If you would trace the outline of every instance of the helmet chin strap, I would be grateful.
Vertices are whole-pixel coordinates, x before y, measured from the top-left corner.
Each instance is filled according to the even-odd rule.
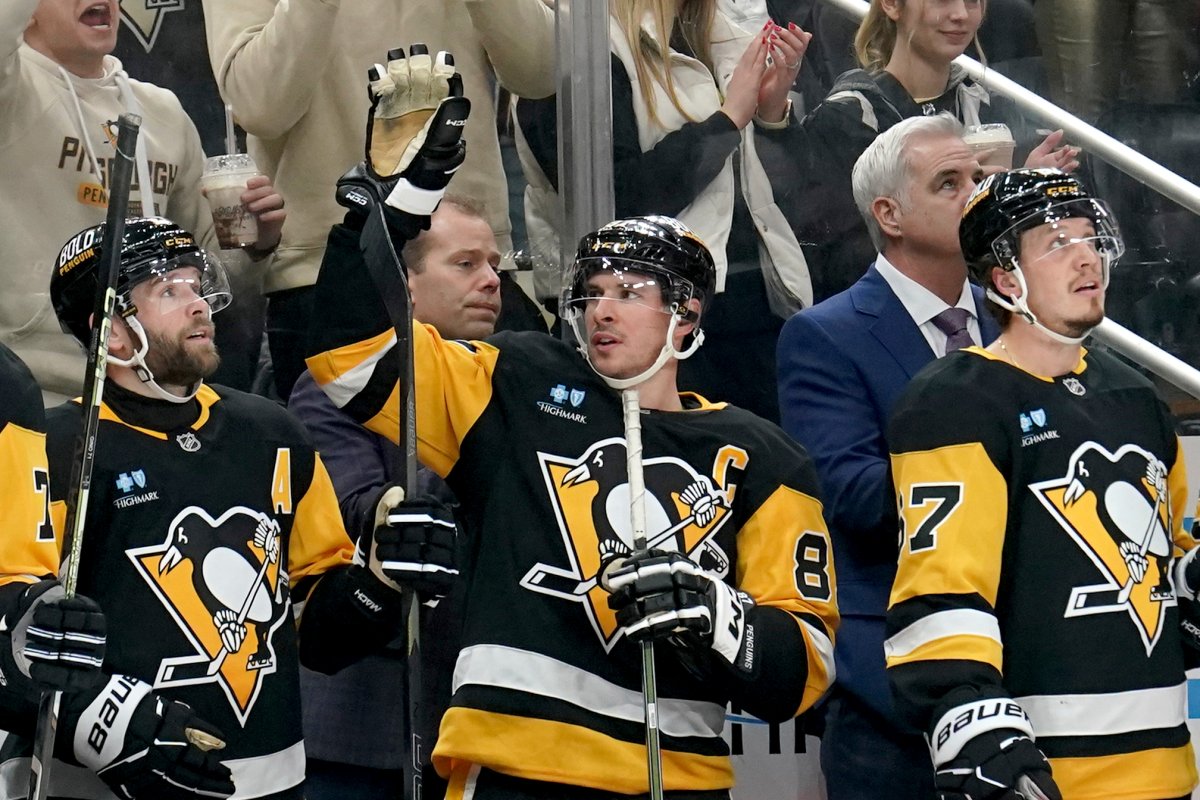
[[[986,289],[987,297],[1004,309],[1020,316],[1047,336],[1053,340],[1066,345],[1080,345],[1090,333],[1091,328],[1080,337],[1069,337],[1051,330],[1039,321],[1028,305],[1027,299],[1029,294],[1029,290],[1020,266],[1016,264],[1011,271],[1018,281],[1022,293],[1013,299],[998,293],[992,285]]]
[[[196,396],[202,382],[197,381],[186,396],[179,396],[166,391],[156,381],[152,372],[146,363],[145,357],[149,350],[148,338],[142,325],[134,314],[124,319],[126,323],[141,342],[130,359],[121,359],[109,353],[107,360],[115,364],[132,369],[155,397],[173,403],[180,404],[188,402]]]
[[[580,342],[579,349],[591,368],[609,386],[620,391],[638,386],[658,373],[671,358],[683,360],[694,354],[704,340],[704,332],[698,326],[693,335],[693,342],[683,351],[677,350],[674,345],[674,334],[681,318],[677,313],[672,313],[664,344],[654,362],[645,370],[637,375],[627,378],[617,378],[606,375],[592,363],[585,338],[573,319],[572,325]]]

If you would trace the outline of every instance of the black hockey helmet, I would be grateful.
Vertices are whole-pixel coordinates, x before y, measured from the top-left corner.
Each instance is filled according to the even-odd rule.
[[[586,298],[586,282],[588,277],[600,270],[626,271],[653,276],[659,281],[663,299],[672,313],[679,313],[686,319],[694,320],[697,315],[687,310],[688,299],[699,299],[702,309],[708,306],[716,286],[716,268],[708,247],[686,226],[674,218],[660,215],[649,215],[614,221],[587,235],[580,242],[574,263],[565,274],[561,307],[565,318],[572,314],[579,301]]]
[[[990,286],[991,270],[997,266],[1009,271],[1018,267],[1019,235],[1033,228],[1069,218],[1082,217],[1092,221],[1096,232],[1094,239],[1099,250],[1105,257],[1105,269],[1123,253],[1123,243],[1115,220],[1107,204],[1091,195],[1079,180],[1057,169],[1016,169],[991,175],[979,184],[965,205],[959,230],[962,253],[972,277],[985,288]]]
[[[200,274],[197,291],[209,304],[213,313],[225,308],[232,301],[226,274],[219,260],[200,247],[191,233],[166,218],[128,218],[125,224],[117,286],[117,312],[127,317],[138,312],[129,299],[134,286],[148,279],[185,267],[196,268]],[[91,331],[90,318],[93,312],[101,265],[104,257],[102,244],[107,223],[102,223],[77,233],[61,249],[50,282],[51,300],[62,329],[86,345],[90,340]]]

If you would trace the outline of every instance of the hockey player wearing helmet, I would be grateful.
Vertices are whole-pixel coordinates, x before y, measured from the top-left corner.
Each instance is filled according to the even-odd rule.
[[[577,346],[539,334],[501,333],[482,341],[451,342],[420,323],[412,327],[419,460],[444,477],[460,500],[468,557],[462,569],[466,597],[451,707],[442,719],[433,765],[450,780],[449,798],[599,798],[646,793],[647,777],[641,698],[640,640],[656,638],[663,777],[667,797],[724,798],[733,780],[728,748],[721,737],[726,702],[769,721],[785,721],[815,703],[832,682],[832,636],[837,623],[835,578],[814,472],[805,454],[779,428],[735,407],[678,391],[674,379],[676,362],[700,344],[703,311],[715,284],[711,254],[685,226],[665,217],[637,217],[612,223],[584,237],[564,283],[563,316],[580,334]],[[362,258],[363,213],[381,203],[396,252],[422,228],[463,155],[459,138],[466,111],[450,80],[435,108],[413,108],[408,98],[430,96],[427,78],[394,59],[387,72],[400,83],[377,81],[367,161],[340,182],[339,195],[351,201],[345,223],[332,229],[317,288],[323,321],[310,331],[309,370],[336,403],[372,430],[396,440],[400,362],[396,334]],[[620,388],[639,393],[649,552],[633,554],[625,431]],[[601,582],[601,569],[615,557],[628,558]],[[393,126],[410,131],[402,137],[381,136]]]
[[[1196,639],[1181,617],[1192,614],[1200,576],[1194,541],[1183,529],[1187,488],[1183,459],[1169,410],[1146,379],[1107,353],[1089,351],[1081,341],[1103,318],[1108,272],[1123,250],[1119,230],[1107,206],[1074,178],[1055,170],[1016,170],[987,177],[968,200],[960,227],[963,254],[975,279],[985,287],[1002,327],[993,345],[954,353],[922,370],[897,404],[888,434],[901,518],[901,551],[888,611],[887,664],[898,707],[929,737],[940,797],[1158,800],[1188,796],[1198,781],[1183,709],[1186,704],[1183,643]]]
[[[50,793],[97,799],[191,800],[199,797],[300,798],[305,775],[297,663],[332,672],[387,644],[401,628],[400,595],[376,562],[399,557],[393,542],[377,536],[371,557],[356,559],[328,474],[299,423],[272,401],[204,382],[217,363],[212,315],[231,301],[221,262],[198,246],[192,234],[167,218],[128,219],[119,255],[116,313],[108,340],[109,358],[79,570],[79,589],[107,611],[108,643],[99,685],[79,685],[64,695],[58,733]],[[62,247],[51,280],[51,298],[61,325],[82,342],[90,338],[98,276],[105,261],[102,224],[82,231]],[[61,531],[82,415],[78,399],[47,412],[50,520]],[[58,544],[54,531],[15,538],[0,553],[0,573],[31,572],[31,564],[57,564]],[[9,766],[0,781],[14,797],[25,789],[28,771]],[[18,726],[4,746],[11,755],[31,732]]]

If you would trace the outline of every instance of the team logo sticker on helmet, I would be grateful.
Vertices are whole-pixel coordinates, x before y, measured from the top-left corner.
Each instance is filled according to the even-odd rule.
[[[538,452],[543,477],[556,514],[569,567],[539,562],[529,569],[520,582],[524,588],[581,604],[606,652],[614,647],[620,635],[614,614],[607,605],[608,592],[598,584],[598,572],[607,559],[630,552],[632,545],[625,439],[609,438],[593,445],[578,459]],[[736,486],[732,480],[734,472],[744,470],[749,456],[740,448],[725,446],[716,457],[712,476],[702,475],[685,462],[669,456],[644,460],[647,542],[650,548],[684,553],[706,569],[722,577],[728,574],[731,561],[713,537],[727,524]]]
[[[1102,582],[1074,587],[1064,617],[1111,613],[1127,613],[1141,636],[1148,656],[1159,639],[1166,607],[1176,603],[1170,572],[1173,550],[1170,532],[1173,527],[1167,484],[1167,468],[1156,456],[1133,444],[1125,444],[1114,453],[1094,442],[1085,442],[1071,455],[1064,477],[1030,485],[1036,497],[1090,559],[1102,577]]]
[[[272,637],[289,616],[288,578],[280,557],[282,544],[279,523],[267,514],[245,507],[233,507],[215,519],[200,507],[191,506],[180,512],[171,523],[166,538],[160,545],[131,549],[126,554],[193,646],[194,652],[162,659],[154,685],[159,687],[217,683],[224,691],[236,716],[244,725],[267,675],[274,673],[278,664]]]

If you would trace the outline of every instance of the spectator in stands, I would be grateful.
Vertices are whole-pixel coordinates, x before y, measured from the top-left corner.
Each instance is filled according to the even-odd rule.
[[[267,331],[278,394],[286,399],[303,368],[303,344],[312,311],[312,288],[324,250],[326,233],[342,216],[328,190],[347,166],[359,161],[367,99],[360,84],[377,55],[396,45],[397,37],[428,43],[434,50],[452,50],[475,110],[467,124],[468,160],[456,178],[453,190],[484,201],[501,251],[510,249],[506,186],[494,124],[492,75],[514,93],[538,98],[554,92],[553,11],[538,0],[450,0],[438,4],[409,0],[366,0],[339,2],[256,0],[204,0],[210,56],[222,96],[232,105],[239,124],[248,132],[248,149],[288,196],[293,219],[263,285],[268,296]]]
[[[835,650],[838,680],[828,700],[821,759],[829,800],[872,798],[924,800],[933,796],[933,775],[922,735],[904,726],[892,703],[885,671],[883,643],[887,599],[896,570],[898,523],[884,432],[892,407],[909,381],[925,365],[954,348],[990,343],[997,334],[996,324],[984,310],[982,290],[970,287],[956,229],[963,208],[983,170],[961,138],[962,126],[948,114],[905,119],[876,138],[854,165],[854,199],[880,251],[872,266],[851,288],[793,316],[783,328],[778,350],[781,416],[785,430],[813,456],[824,492],[825,510],[838,569],[843,626]]]
[[[763,93],[785,102],[810,35],[771,24],[749,32],[727,18],[715,0],[633,0],[613,4],[610,23],[614,180],[616,217],[663,213],[680,219],[706,243],[717,261],[719,295],[706,315],[707,345],[679,367],[682,387],[732,402],[766,418],[778,420],[774,359],[775,341],[784,316],[811,302],[811,289],[800,249],[772,198],[768,178],[756,156],[749,130]],[[556,117],[556,98],[516,104],[523,164],[530,184],[526,207],[530,233],[549,230],[558,187]],[[542,247],[556,254],[557,242]]]
[[[850,178],[853,164],[874,138],[904,118],[948,111],[966,125],[1003,121],[1016,128],[1016,116],[1004,113],[1000,103],[952,62],[974,42],[985,11],[985,0],[873,0],[854,40],[860,68],[839,77],[826,100],[801,121],[788,111],[785,99],[774,98],[758,107],[763,121],[787,123],[760,129],[759,150],[779,203],[804,246],[813,281],[815,300],[819,301],[849,287],[861,276],[875,251],[862,218],[855,211]],[[1076,169],[1077,148],[1061,145],[1062,133],[1057,130],[1029,152],[1025,165]]]
[[[1140,103],[1168,103],[1178,101],[1185,84],[1185,67],[1189,47],[1195,48],[1196,3],[1185,0],[1040,0],[1033,6],[1053,101],[1089,122],[1096,122],[1102,114],[1125,100]]]
[[[198,187],[204,156],[195,127],[171,92],[153,85],[129,79],[111,53],[117,40],[119,13],[117,0],[10,0],[0,5],[0,171],[5,177],[4,209],[0,248],[5,255],[5,269],[0,275],[0,337],[30,366],[48,402],[59,402],[80,392],[85,364],[77,341],[63,333],[50,306],[47,277],[52,271],[48,258],[71,234],[105,219],[107,178],[115,144],[115,119],[126,110],[143,116],[130,207],[130,215],[166,214],[197,235],[205,247],[217,249],[210,213]],[[251,258],[262,258],[278,243],[284,218],[283,200],[265,176],[250,179],[242,199],[259,218],[259,237]]]

